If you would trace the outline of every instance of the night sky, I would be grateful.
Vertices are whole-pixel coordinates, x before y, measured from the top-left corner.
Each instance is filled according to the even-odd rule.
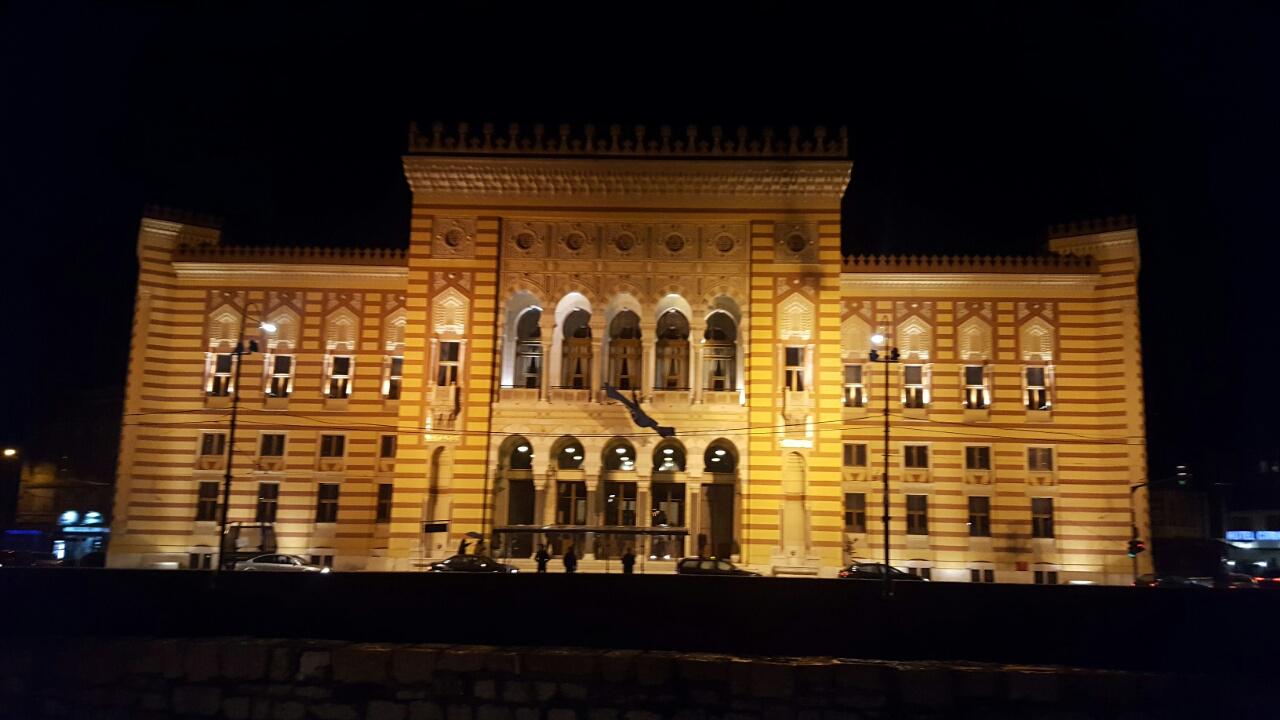
[[[399,165],[410,119],[508,123],[828,125],[850,127],[855,171],[845,205],[845,252],[1036,254],[1051,223],[1122,213],[1137,214],[1143,251],[1142,306],[1151,478],[1169,475],[1175,462],[1192,462],[1199,482],[1234,480],[1277,448],[1276,310],[1278,110],[1275,5],[1165,3],[1075,5],[870,3],[854,8],[766,2],[657,7],[601,4],[553,15],[542,3],[516,10],[497,3],[431,3],[429,11],[320,9],[304,4],[235,13],[136,3],[111,8],[33,1],[0,8],[0,230],[4,240],[4,400],[0,404],[0,442],[19,444],[28,458],[60,458],[79,473],[108,479],[113,470],[135,282],[137,219],[147,203],[221,216],[226,244],[406,246],[410,197]]]

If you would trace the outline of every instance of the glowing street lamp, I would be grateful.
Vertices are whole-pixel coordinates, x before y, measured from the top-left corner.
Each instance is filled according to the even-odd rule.
[[[888,353],[884,358],[876,348],[885,346],[886,338],[882,332],[875,332],[870,339],[874,346],[869,352],[870,361],[884,364],[885,371],[883,416],[884,420],[884,439],[882,483],[883,511],[882,522],[884,535],[883,539],[884,545],[884,593],[887,598],[892,595],[892,580],[890,560],[890,510],[889,487],[890,422],[889,415],[889,364],[899,362],[899,350],[895,347],[890,348]]]
[[[12,458],[17,456],[18,452],[17,448],[9,447],[5,447],[2,452],[3,457],[8,458]]]

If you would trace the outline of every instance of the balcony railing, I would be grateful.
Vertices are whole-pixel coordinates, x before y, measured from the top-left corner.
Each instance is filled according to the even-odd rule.
[[[541,398],[541,389],[536,387],[532,388],[521,386],[501,386],[499,393],[499,398],[501,402],[535,402]]]
[[[590,401],[592,391],[588,388],[552,387],[549,391],[549,400],[554,403],[585,403]]]

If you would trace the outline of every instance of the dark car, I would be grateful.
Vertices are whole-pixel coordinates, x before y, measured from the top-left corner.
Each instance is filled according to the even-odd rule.
[[[432,565],[429,571],[434,572],[494,573],[518,573],[518,568],[498,562],[492,558],[481,555],[456,555]]]
[[[62,567],[63,563],[50,553],[15,550],[0,550],[0,567],[39,567],[43,568]]]
[[[676,566],[676,574],[687,575],[743,576],[748,577],[761,577],[760,573],[753,572],[736,567],[730,562],[721,559],[702,557],[688,557],[679,560]]]
[[[849,579],[876,580],[883,581],[885,564],[881,563],[862,563],[856,562],[838,572],[838,577]],[[900,581],[926,581],[926,579],[903,571],[897,568],[889,567],[891,579],[895,582]]]
[[[1145,574],[1138,577],[1133,583],[1135,587],[1156,588],[1180,588],[1205,589],[1206,586],[1182,576],[1170,575],[1163,575]]]
[[[1275,589],[1280,589],[1280,569],[1267,569],[1261,571],[1254,575],[1253,580],[1260,588]]]

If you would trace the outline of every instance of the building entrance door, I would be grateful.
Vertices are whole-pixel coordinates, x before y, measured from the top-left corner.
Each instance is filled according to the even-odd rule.
[[[534,483],[530,480],[511,480],[509,486],[507,525],[534,525],[535,499]],[[533,548],[533,533],[514,533],[509,536],[507,550],[510,557],[527,558],[532,556]]]
[[[708,540],[708,552],[713,556],[727,559],[733,554],[735,545],[734,530],[734,484],[704,484],[704,501],[707,507],[705,532]]]

